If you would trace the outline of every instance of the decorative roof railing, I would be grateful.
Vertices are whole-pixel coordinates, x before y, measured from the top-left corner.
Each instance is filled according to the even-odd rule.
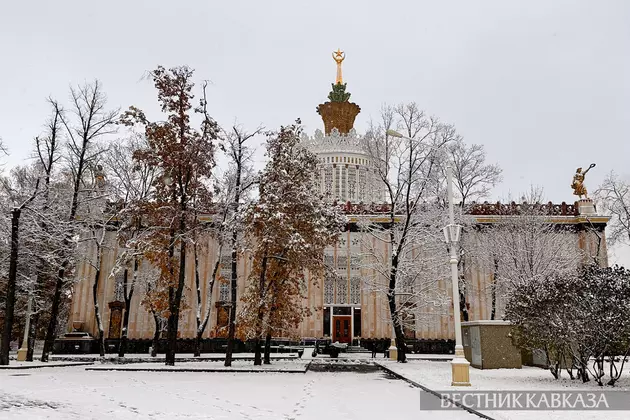
[[[365,214],[383,214],[391,212],[391,205],[386,203],[382,204],[372,203],[368,204],[362,203],[350,203],[352,202],[341,203],[335,202],[333,202],[333,206],[338,207],[346,214],[356,215]]]
[[[571,204],[564,202],[560,204],[554,204],[550,202],[542,204],[540,203],[530,204],[526,202],[520,203],[512,202],[508,204],[504,204],[500,202],[494,203],[476,203],[472,202],[465,210],[465,214],[472,215],[518,215],[529,212],[551,216],[575,216],[579,215],[579,211],[577,203]]]
[[[319,153],[333,151],[344,151],[356,153],[365,153],[365,143],[363,137],[359,136],[355,129],[351,129],[347,134],[342,134],[336,129],[332,129],[331,134],[324,134],[321,130],[317,129],[312,138],[303,133],[302,140],[303,144],[304,144],[315,153]]]
[[[575,216],[579,215],[577,203],[573,204],[568,204],[564,202],[560,204],[554,204],[550,202],[542,204],[540,203],[530,204],[525,202],[521,203],[517,203],[513,202],[505,204],[500,202],[494,203],[477,203],[473,202],[465,207],[464,214],[477,216],[484,215],[519,215],[528,212],[551,216]],[[386,203],[382,204],[372,203],[368,204],[362,203],[342,203],[334,202],[333,205],[340,208],[345,214],[357,215],[364,214],[384,214],[391,212],[391,205]],[[400,212],[395,213],[400,214]]]

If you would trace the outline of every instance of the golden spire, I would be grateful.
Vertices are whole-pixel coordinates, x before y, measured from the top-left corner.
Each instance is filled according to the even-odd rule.
[[[345,58],[345,53],[339,49],[331,54],[333,58],[337,64],[336,84],[343,84],[342,75],[342,71],[341,67],[342,63]]]

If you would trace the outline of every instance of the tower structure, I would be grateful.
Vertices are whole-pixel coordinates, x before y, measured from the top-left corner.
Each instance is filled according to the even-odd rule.
[[[324,125],[324,131],[316,130],[313,137],[304,139],[312,151],[317,154],[320,164],[320,176],[319,180],[320,192],[330,201],[357,203],[382,203],[384,199],[383,185],[378,176],[372,159],[367,151],[364,137],[358,135],[354,127],[354,122],[361,109],[357,104],[349,101],[351,94],[346,91],[347,84],[343,83],[342,72],[342,65],[346,54],[342,51],[338,50],[332,54],[337,66],[336,79],[328,96],[328,101],[319,105],[316,111],[321,115]]]

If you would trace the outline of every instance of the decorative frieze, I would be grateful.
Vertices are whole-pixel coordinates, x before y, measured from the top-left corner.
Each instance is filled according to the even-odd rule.
[[[476,203],[472,202],[466,209],[466,214],[473,215],[519,215],[528,212],[532,212],[552,216],[579,216],[578,206],[575,204],[568,204],[564,202],[560,204],[554,204],[551,202],[544,204],[539,203],[531,204],[525,202],[521,203],[512,202],[507,204],[502,204],[501,202],[493,203],[483,202],[485,203]]]

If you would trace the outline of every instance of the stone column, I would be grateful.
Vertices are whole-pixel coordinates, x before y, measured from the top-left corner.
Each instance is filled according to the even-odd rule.
[[[324,164],[322,162],[320,172],[321,173],[320,192],[324,196],[326,192],[325,188],[326,174],[326,168]]]
[[[349,186],[349,165],[347,164],[345,164],[345,191],[344,202],[350,201]]]
[[[343,164],[340,164],[339,167],[339,176],[338,178],[339,196],[338,196],[342,203],[344,202],[344,197],[342,196],[343,190],[342,191],[343,175]]]
[[[332,191],[330,192],[331,196],[330,199],[334,201],[337,197],[337,186],[335,183],[337,177],[335,175],[335,169],[337,169],[336,165],[333,162],[333,168],[332,170],[333,176]],[[333,159],[334,161],[334,156]]]
[[[355,202],[359,202],[362,201],[362,197],[359,197],[359,165],[356,165],[355,176]]]

